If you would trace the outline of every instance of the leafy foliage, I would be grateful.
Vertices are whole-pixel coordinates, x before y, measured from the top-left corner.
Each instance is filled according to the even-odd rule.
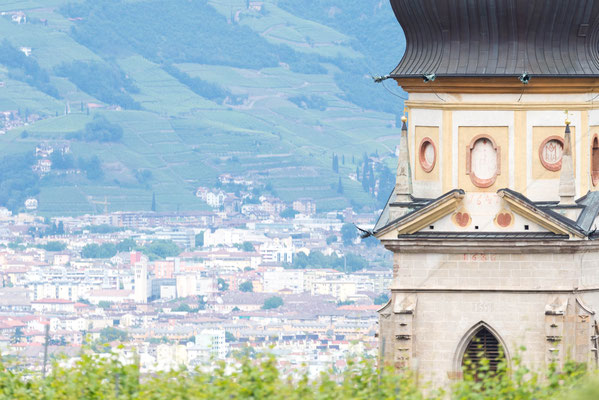
[[[81,256],[84,258],[110,258],[116,255],[117,251],[116,246],[111,243],[104,243],[101,245],[95,244],[97,243],[93,243],[84,246],[81,252]]]
[[[63,153],[59,151],[55,151],[51,153],[50,159],[52,163],[52,168],[56,170],[63,170],[74,169],[76,166],[76,162],[74,156],[70,153]]]
[[[287,208],[281,212],[280,215],[283,218],[289,219],[293,219],[299,212],[291,208]]]
[[[101,162],[98,156],[95,155],[87,159],[80,157],[77,162],[78,167],[84,172],[89,180],[95,181],[99,181],[104,177],[104,173],[102,167]]]
[[[314,109],[322,111],[326,110],[328,104],[326,100],[320,96],[314,95],[309,96],[301,95],[297,95],[299,96],[294,96],[287,99],[302,108],[307,109]]]
[[[478,377],[466,375],[463,380],[441,390],[432,390],[419,383],[409,371],[398,372],[389,368],[377,369],[372,360],[348,361],[347,369],[341,373],[330,371],[323,373],[316,379],[310,379],[306,372],[297,372],[291,380],[280,374],[275,356],[252,352],[255,359],[245,355],[235,366],[227,366],[222,362],[208,372],[199,368],[158,372],[142,378],[138,363],[123,364],[118,355],[111,353],[101,356],[84,349],[74,366],[57,359],[45,378],[38,372],[20,370],[5,361],[0,364],[0,399],[22,400],[87,399],[157,400],[168,399],[212,400],[249,399],[282,400],[352,399],[361,400],[373,399],[432,400],[450,399],[471,400],[497,399],[520,400],[593,400],[599,397],[599,375],[587,372],[580,364],[567,363],[561,371],[552,366],[545,377],[524,367],[518,359],[514,359],[514,368],[510,370],[504,368],[496,374],[481,371]],[[123,336],[122,331],[106,327],[104,339],[120,340]]]
[[[360,270],[366,268],[368,264],[367,260],[360,256],[352,253],[348,253],[343,257],[339,257],[334,253],[328,256],[319,251],[311,251],[309,256],[302,252],[297,253],[294,255],[292,264],[284,264],[286,268],[298,269],[315,268],[331,268],[348,273]]]
[[[195,247],[203,247],[204,245],[204,231],[201,231],[201,232],[195,235]]]
[[[241,246],[241,249],[245,252],[252,252],[256,251],[254,246],[251,242],[245,241],[244,241]]]
[[[270,309],[274,309],[282,306],[284,303],[282,298],[278,296],[273,296],[266,299],[265,300],[262,309],[266,310]]]
[[[217,281],[217,285],[218,289],[220,292],[224,292],[228,290],[229,288],[229,284],[222,278],[218,278]]]
[[[79,89],[104,102],[110,104],[118,105],[127,109],[139,109],[140,105],[131,97],[129,93],[138,93],[139,89],[134,84],[117,66],[94,61],[81,61],[77,60],[70,63],[63,63],[55,68],[55,73],[59,76],[65,77],[75,84]]]
[[[103,309],[108,309],[112,307],[113,303],[114,302],[104,300],[100,300],[102,301],[99,301],[98,306],[99,307]]]
[[[163,69],[182,83],[191,89],[195,93],[201,96],[217,102],[221,103],[228,97],[234,98],[234,95],[220,86],[203,80],[197,77],[192,77],[188,74],[171,65],[165,65]]]
[[[66,244],[62,242],[56,241],[51,241],[39,247],[42,248],[47,251],[54,252],[58,252],[62,251],[66,249]]]
[[[0,45],[0,64],[4,65],[9,68],[9,76],[13,79],[19,80],[24,82],[55,98],[60,98],[58,91],[50,82],[48,72],[40,66],[36,60],[32,57],[28,57],[21,51],[12,46],[8,40],[4,39]]]
[[[253,292],[253,285],[252,281],[245,281],[239,285],[239,290],[242,292]]]
[[[115,341],[122,341],[120,342],[126,341],[128,336],[126,332],[120,329],[112,327],[104,327],[100,332],[100,339],[99,339],[101,343],[107,343]]]
[[[39,178],[33,173],[32,167],[36,161],[32,153],[24,153],[22,154],[14,154],[8,155],[0,159],[0,205],[8,208],[14,211],[18,210],[23,204],[26,198],[36,195],[39,191]]]
[[[288,46],[272,44],[248,27],[234,23],[230,23],[204,0],[190,2],[185,0],[130,2],[120,0],[102,3],[93,0],[89,0],[82,4],[69,4],[61,8],[61,12],[68,17],[84,19],[72,29],[70,34],[79,42],[107,56],[125,55],[129,52],[134,51],[153,61],[162,64],[188,62],[222,65],[255,69],[278,66],[279,62],[286,62],[293,71],[307,73],[326,73],[326,69],[319,64],[317,57],[309,54],[298,54]]]
[[[174,309],[174,311],[179,312],[192,312],[192,310],[189,304],[185,303],[181,303],[178,307]]]
[[[389,2],[367,1],[351,2],[339,0],[309,0],[300,2],[293,0],[280,0],[278,6],[297,16],[319,22],[357,39],[351,43],[353,47],[364,54],[364,58],[354,59],[342,58],[331,61],[342,71],[335,75],[335,81],[338,87],[343,90],[348,100],[364,108],[383,110],[390,112],[396,112],[399,99],[380,86],[375,86],[370,76],[374,74],[384,75],[391,71],[400,60],[405,46],[405,40],[402,31],[393,14]],[[401,93],[396,88],[397,96]]]
[[[84,140],[88,142],[96,141],[101,143],[108,142],[117,142],[121,140],[123,136],[123,130],[120,125],[109,122],[103,115],[96,114],[91,122],[87,123],[84,130],[68,135],[66,138]]]
[[[181,253],[181,249],[171,240],[155,240],[150,243],[140,248],[141,251],[152,260],[159,259],[163,259],[169,257],[176,257]]]
[[[341,229],[341,232],[342,240],[345,245],[351,245],[356,238],[357,236],[357,230],[355,226],[353,224],[349,223],[344,223]]]
[[[137,246],[135,240],[128,238],[130,239],[125,239],[118,243],[117,242],[116,248],[118,252],[128,252],[134,250]]]
[[[386,304],[389,300],[389,295],[386,293],[382,293],[374,299],[374,304],[377,305],[381,305]]]
[[[118,232],[118,231],[122,231],[124,229],[121,227],[117,227],[105,224],[101,224],[103,225],[91,225],[86,228],[87,229],[92,233],[104,234]]]
[[[139,169],[135,171],[135,177],[138,182],[143,185],[149,188],[149,183],[153,177],[153,174],[151,170],[145,169]]]

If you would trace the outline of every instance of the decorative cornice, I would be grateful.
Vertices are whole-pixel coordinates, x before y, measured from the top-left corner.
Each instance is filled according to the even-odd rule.
[[[599,251],[599,240],[533,240],[529,241],[515,240],[489,241],[466,238],[459,240],[453,239],[423,240],[419,238],[409,239],[404,238],[400,239],[381,239],[381,242],[387,250],[400,253],[407,253],[416,254],[426,252],[426,253],[447,254],[482,253],[505,254],[555,254],[595,252]]]
[[[486,288],[400,288],[392,286],[390,289],[392,293],[513,293],[528,294],[551,293],[564,293],[571,294],[591,292],[599,292],[599,287],[590,288],[554,289],[512,289],[504,288],[506,289]]]
[[[430,109],[453,110],[501,110],[518,111],[541,110],[557,110],[561,111],[566,108],[571,111],[582,111],[586,110],[599,109],[599,101],[593,102],[562,102],[558,103],[554,102],[452,102],[430,101],[411,101],[405,101],[405,106],[411,109]]]
[[[433,81],[424,82],[423,78],[395,78],[396,83],[409,93],[435,93],[439,94],[446,93],[476,94],[480,93],[489,94],[503,94],[507,93],[520,94],[559,94],[594,93],[599,92],[599,77],[532,77],[527,86],[521,83],[516,76],[502,77],[487,76],[483,77],[465,77],[438,77]]]

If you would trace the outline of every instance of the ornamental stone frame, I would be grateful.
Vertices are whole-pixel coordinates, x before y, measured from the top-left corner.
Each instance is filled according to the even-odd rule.
[[[457,379],[462,378],[462,365],[465,352],[469,344],[472,339],[480,329],[485,328],[494,336],[503,348],[503,355],[508,366],[511,366],[511,358],[509,349],[503,338],[498,333],[496,330],[484,321],[480,321],[469,329],[463,336],[459,342],[454,353],[454,357],[452,362],[454,373],[452,378]]]
[[[540,161],[544,168],[548,170],[553,172],[561,170],[562,161],[561,156],[559,160],[552,163],[546,160],[543,153],[546,147],[551,141],[555,141],[560,143],[563,151],[564,142],[562,137],[554,135],[548,137],[543,141],[539,147],[539,157]]]
[[[485,134],[481,134],[474,137],[471,141],[466,150],[466,173],[470,178],[472,182],[476,187],[483,188],[487,188],[491,186],[495,183],[497,176],[501,174],[501,148],[496,143],[491,136]],[[477,176],[472,164],[473,158],[473,152],[476,145],[480,140],[489,140],[495,152],[495,157],[496,163],[495,170],[492,176],[488,178],[482,178]]]
[[[432,139],[428,137],[424,137],[421,141],[419,145],[419,152],[418,150],[419,157],[419,161],[420,165],[424,172],[429,173],[434,169],[437,160],[437,150],[435,145]],[[431,147],[433,152],[433,157],[432,161],[427,160],[427,154],[426,154],[428,145],[430,149]]]

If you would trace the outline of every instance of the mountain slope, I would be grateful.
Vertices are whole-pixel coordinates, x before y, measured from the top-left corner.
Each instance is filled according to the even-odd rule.
[[[92,1],[76,3],[31,0],[23,2],[0,1],[0,34],[7,39],[6,45],[30,53],[26,60],[0,59],[0,110],[8,113],[3,122],[7,134],[0,136],[0,156],[30,153],[45,142],[56,148],[68,144],[78,173],[56,169],[39,180],[34,188],[42,214],[99,212],[106,197],[109,210],[149,210],[154,192],[159,210],[187,210],[207,207],[194,194],[197,186],[212,186],[220,174],[229,173],[250,178],[262,187],[288,201],[298,197],[313,197],[321,210],[344,208],[349,205],[375,207],[376,199],[355,176],[362,178],[364,154],[372,154],[377,166],[369,188],[388,185],[383,166],[392,167],[399,132],[395,125],[402,101],[371,81],[368,74],[384,74],[392,69],[403,49],[403,37],[387,2],[365,0],[363,10],[340,0],[320,1],[309,14],[283,1],[247,2],[243,0],[182,1]],[[81,134],[98,114],[122,128],[122,138],[114,141],[88,140]],[[18,191],[18,176],[9,206],[17,209],[31,192]],[[397,36],[393,51],[380,42],[382,26],[384,34]],[[352,24],[362,21],[355,32],[338,21],[344,13]],[[334,152],[339,158],[339,174],[330,168]],[[97,175],[89,168],[96,156],[102,169]],[[399,89],[387,84],[391,91],[399,95]],[[343,185],[343,194],[338,191],[339,178]],[[374,41],[367,40],[370,31]]]

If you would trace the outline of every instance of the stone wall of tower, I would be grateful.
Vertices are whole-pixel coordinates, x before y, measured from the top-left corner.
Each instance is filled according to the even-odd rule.
[[[505,347],[508,359],[513,357],[522,345],[527,349],[520,354],[528,367],[544,368],[551,362],[561,363],[568,358],[579,361],[595,363],[595,355],[592,351],[595,319],[594,309],[599,305],[599,249],[591,248],[569,252],[532,251],[525,246],[519,250],[514,243],[512,252],[488,253],[476,250],[471,251],[465,246],[463,252],[442,251],[442,244],[436,243],[437,249],[420,249],[415,253],[408,251],[394,254],[394,278],[391,303],[381,311],[380,330],[381,355],[384,362],[397,368],[410,368],[417,372],[422,381],[441,385],[460,376],[461,358],[464,346],[472,329],[482,323],[489,327]]]

